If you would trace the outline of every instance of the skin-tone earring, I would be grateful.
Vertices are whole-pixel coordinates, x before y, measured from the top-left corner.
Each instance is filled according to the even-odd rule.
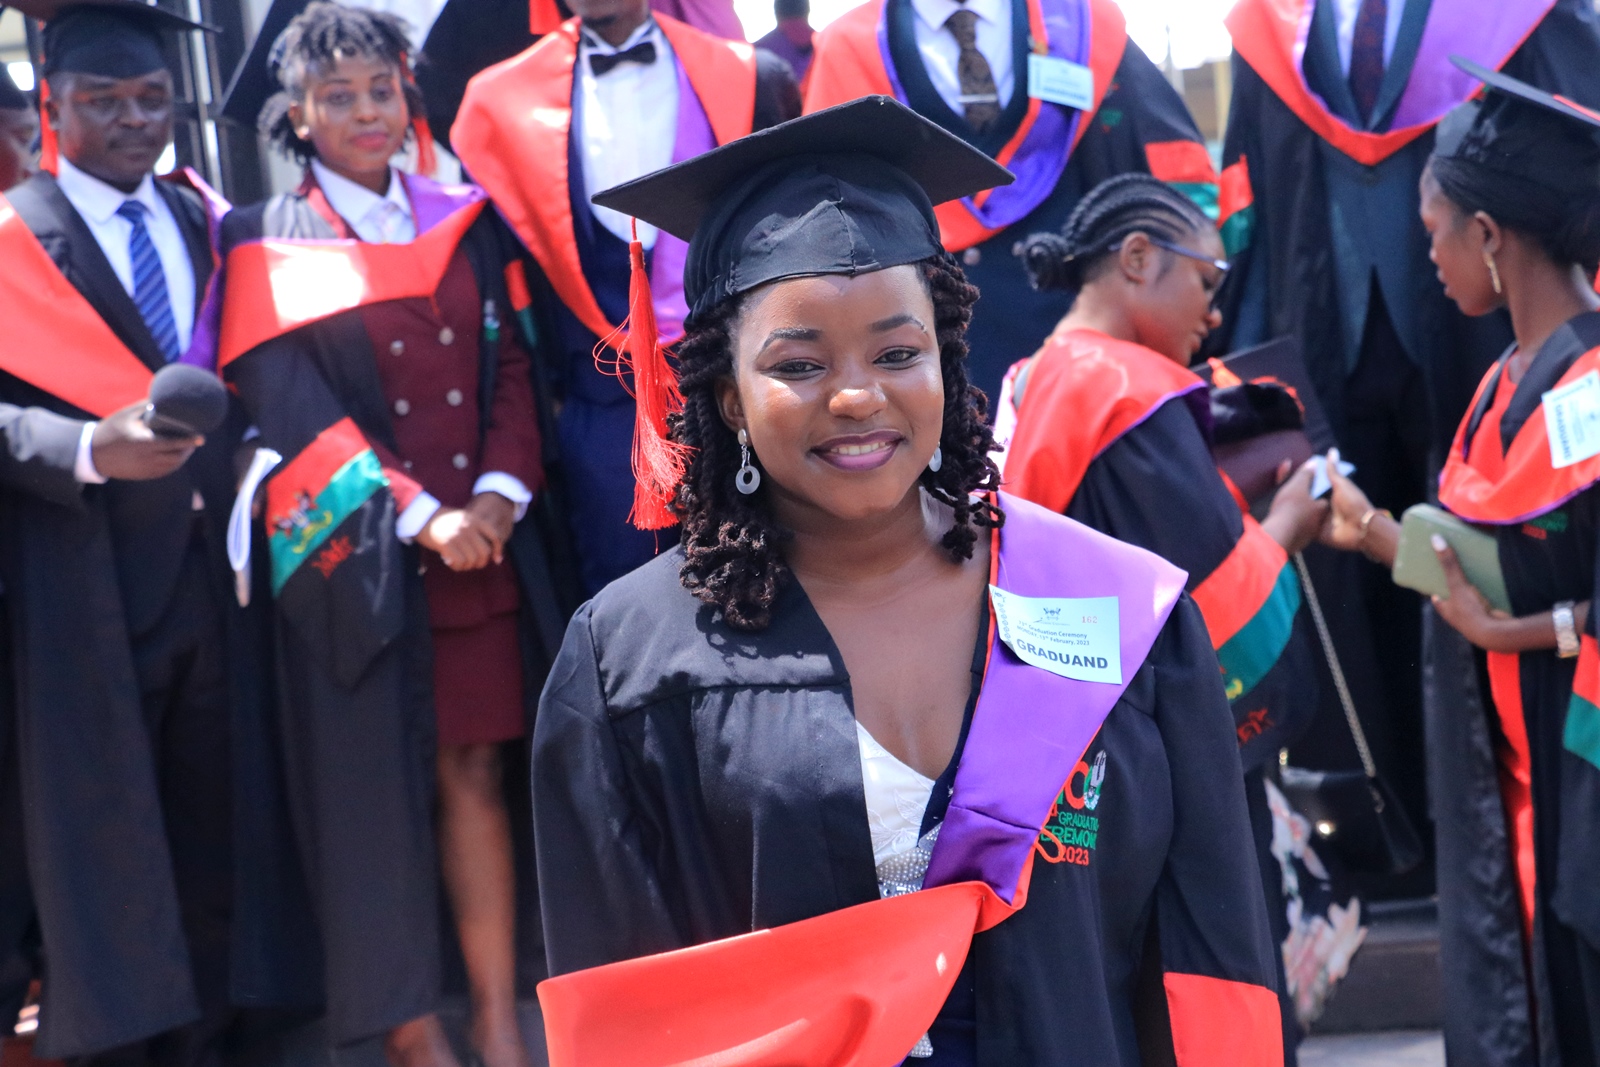
[[[1486,250],[1484,253],[1484,261],[1489,272],[1493,290],[1498,295],[1503,295],[1503,290],[1501,281],[1495,260],[1492,254]]]
[[[735,481],[738,492],[747,496],[756,492],[761,482],[761,473],[751,462],[748,431],[742,428],[738,432],[738,440],[741,450],[741,465],[736,474]]]

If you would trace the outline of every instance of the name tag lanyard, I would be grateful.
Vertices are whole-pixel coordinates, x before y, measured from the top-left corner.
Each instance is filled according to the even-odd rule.
[[[1030,37],[1031,50],[1028,57],[1027,76],[1027,93],[1032,98],[1085,112],[1092,110],[1094,101],[1094,82],[1092,69],[1086,65],[1048,54],[1048,41]]]

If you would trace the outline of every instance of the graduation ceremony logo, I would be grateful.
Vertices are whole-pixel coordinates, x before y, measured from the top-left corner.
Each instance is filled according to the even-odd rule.
[[[1107,754],[1103,749],[1095,757],[1092,765],[1080,759],[1056,800],[1041,830],[1035,850],[1046,862],[1088,866],[1097,847],[1100,820],[1093,813],[1100,802],[1107,772]]]

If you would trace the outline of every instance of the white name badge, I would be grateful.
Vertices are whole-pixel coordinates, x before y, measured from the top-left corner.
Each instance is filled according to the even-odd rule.
[[[1121,685],[1119,599],[1115,597],[1083,598],[1034,598],[1008,593],[991,584],[990,591],[999,636],[1018,658],[1029,664],[1067,678]]]
[[[1600,454],[1600,372],[1592,371],[1575,381],[1543,394],[1542,399],[1553,469],[1560,469]]]
[[[1033,98],[1085,111],[1092,109],[1094,88],[1093,75],[1089,67],[1053,56],[1030,53],[1028,59],[1028,95]]]

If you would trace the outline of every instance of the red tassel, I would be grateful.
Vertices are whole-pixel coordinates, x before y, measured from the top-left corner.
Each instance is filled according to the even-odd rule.
[[[41,142],[39,167],[53,175],[59,172],[59,151],[56,133],[50,123],[46,107],[50,97],[48,84],[42,77],[39,81],[40,136]]]
[[[563,22],[556,0],[529,0],[530,32],[536,36],[542,36],[555,31]]]
[[[416,170],[418,174],[427,177],[434,177],[437,169],[437,157],[434,140],[429,123],[425,116],[419,115],[412,120],[412,127],[417,146],[416,153]]]
[[[636,486],[630,522],[640,530],[663,530],[678,524],[671,506],[685,472],[690,448],[667,437],[667,416],[682,411],[683,403],[677,376],[659,342],[651,290],[635,222],[630,251],[631,264],[628,320],[596,347],[596,363],[602,371],[614,374],[629,388],[637,405],[632,460]],[[607,347],[619,352],[615,364],[608,364],[602,354]]]

